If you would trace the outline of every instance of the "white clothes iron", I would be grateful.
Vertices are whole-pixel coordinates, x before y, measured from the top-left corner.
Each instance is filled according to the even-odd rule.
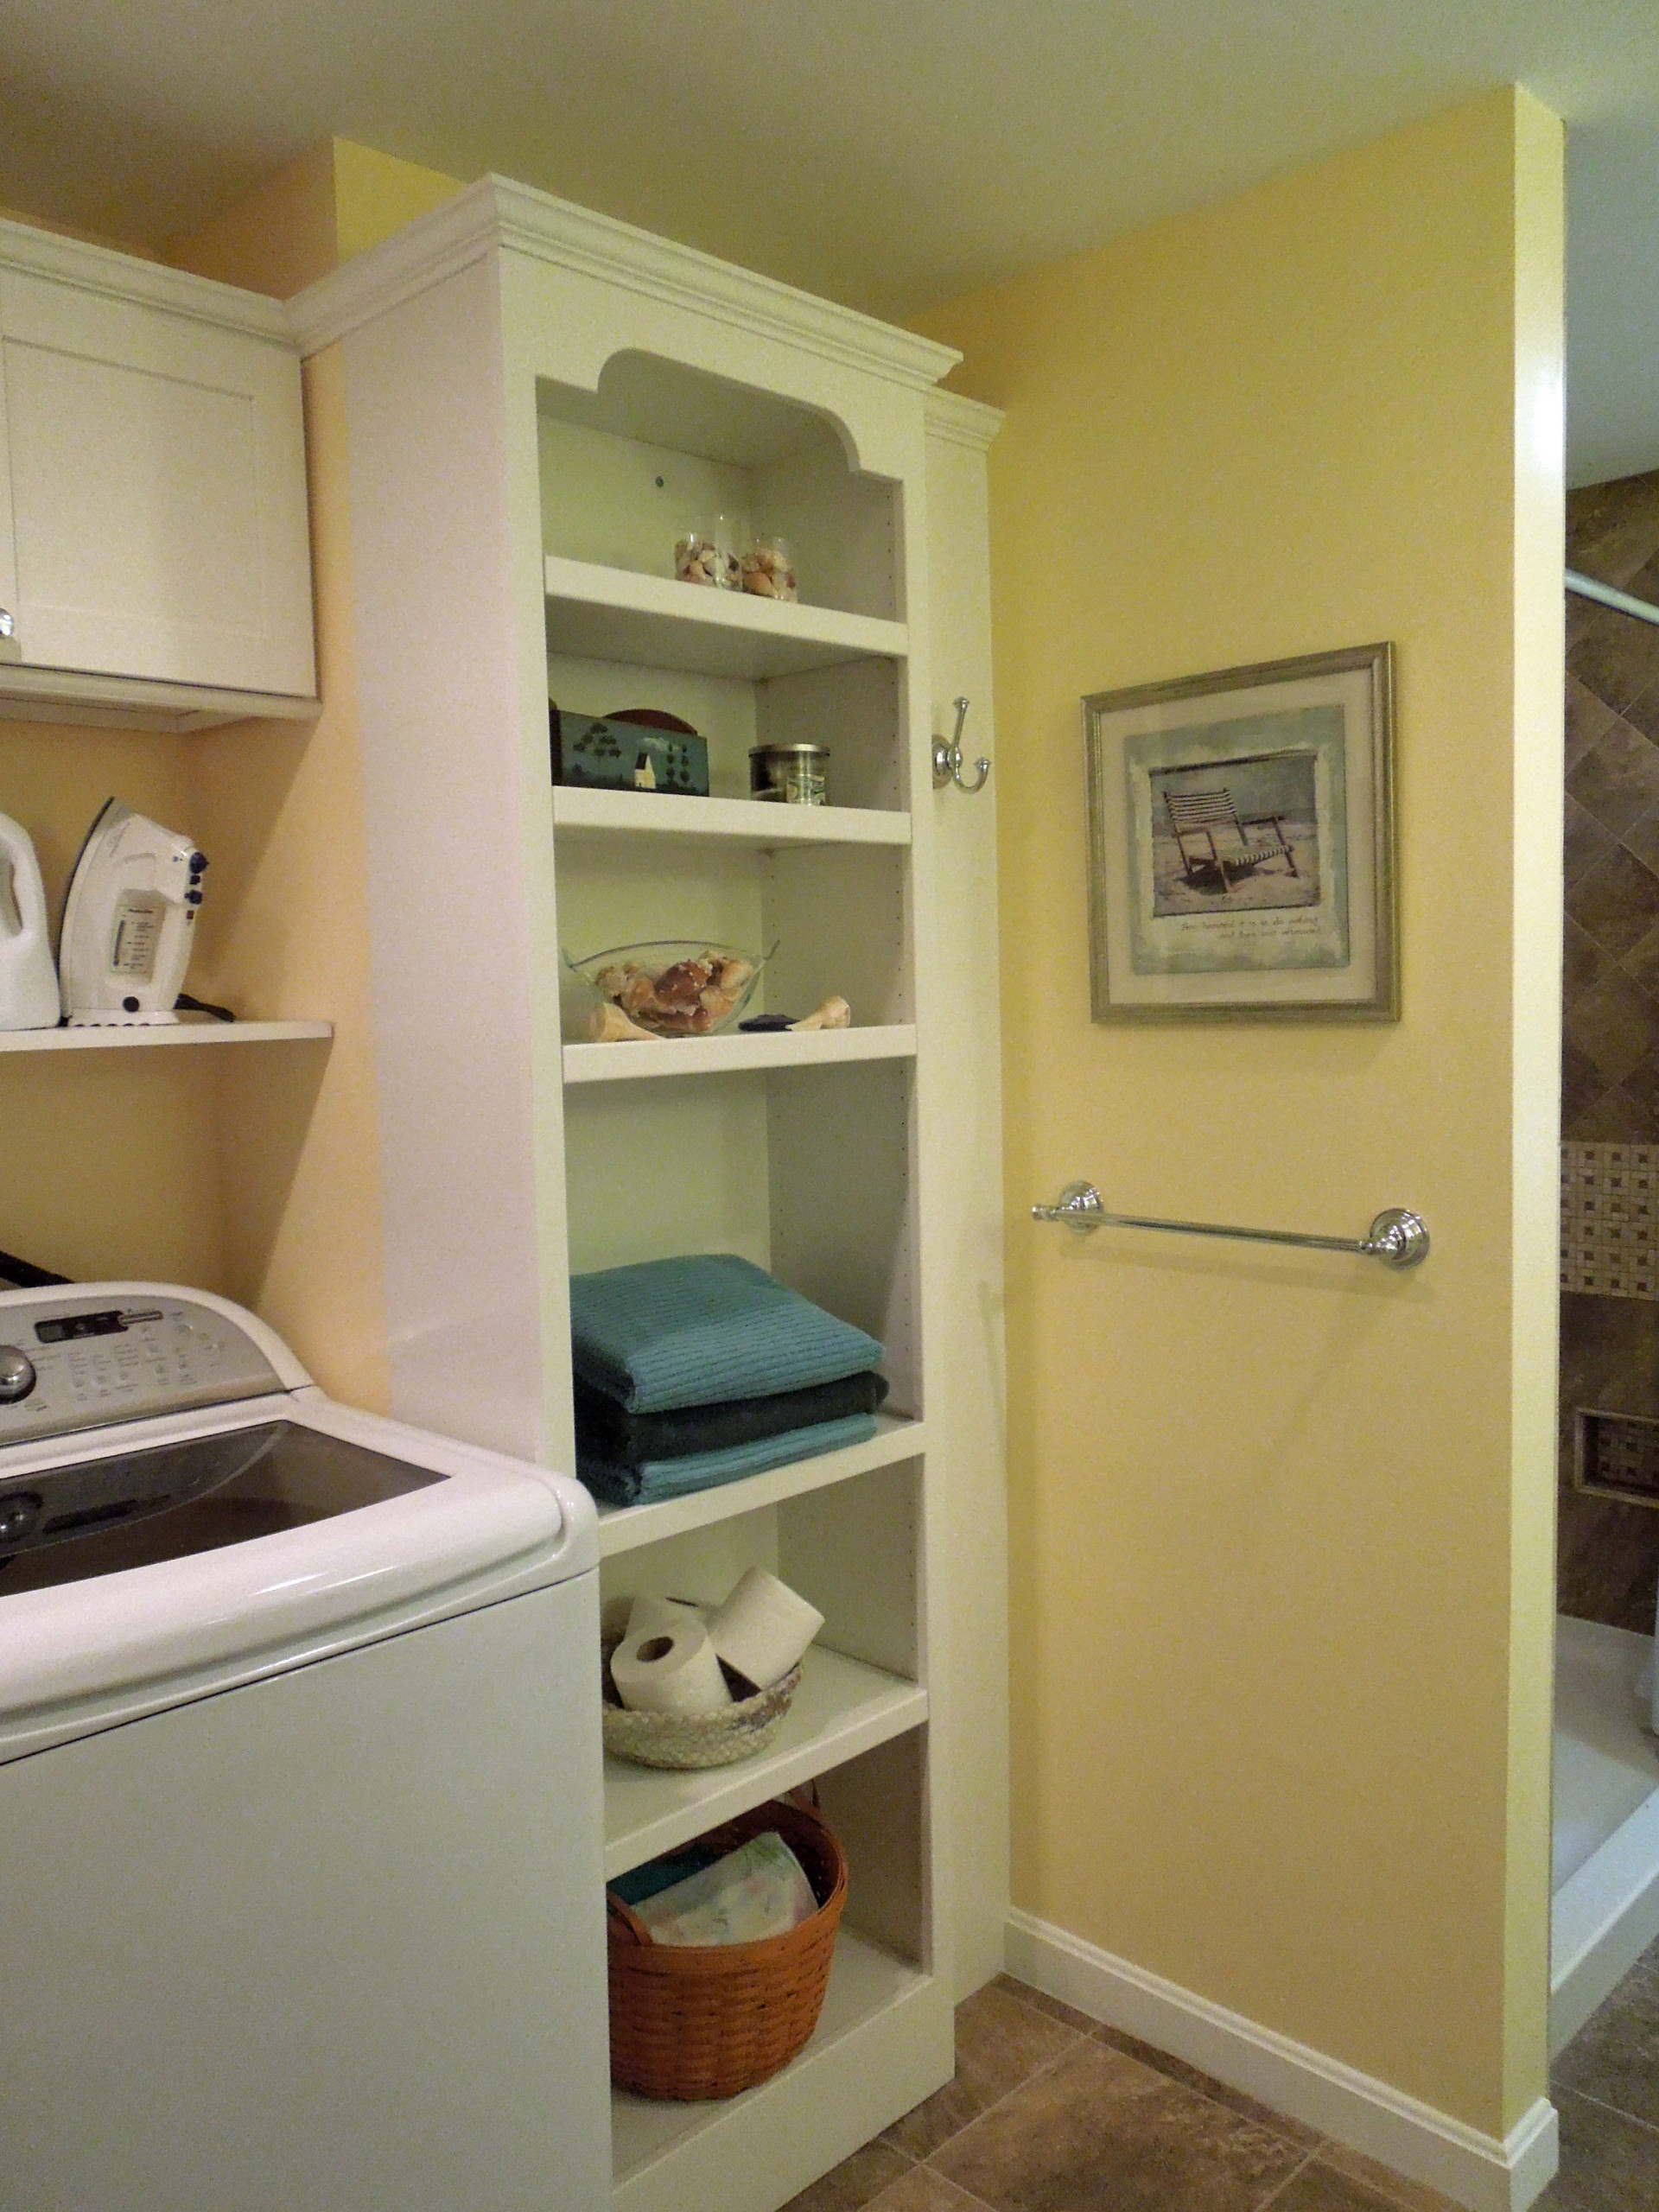
[[[188,969],[207,860],[190,838],[168,830],[111,798],[91,826],[70,881],[61,933],[59,965],[64,1007],[70,1026],[157,1026],[177,1022],[176,1004]]]
[[[28,832],[14,820],[0,815],[0,1031],[49,1028],[58,1026],[60,1009],[57,974],[53,963],[43,887],[36,855]]]

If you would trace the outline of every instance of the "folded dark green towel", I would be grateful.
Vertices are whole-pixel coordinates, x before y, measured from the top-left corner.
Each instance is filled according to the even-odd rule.
[[[582,1481],[601,1503],[624,1506],[677,1497],[865,1441],[877,1433],[874,1415],[866,1414],[819,1424],[734,1446],[626,1468],[578,1452],[576,1471]]]
[[[574,1383],[577,1452],[626,1466],[730,1447],[817,1423],[876,1412],[888,1394],[887,1380],[872,1370],[857,1375],[803,1389],[655,1414],[633,1414],[577,1376]]]
[[[879,1341],[825,1312],[748,1262],[730,1254],[664,1259],[573,1276],[570,1287],[573,1364],[582,1379],[633,1413],[658,1412],[771,1395],[840,1379],[876,1366],[884,1356]]]

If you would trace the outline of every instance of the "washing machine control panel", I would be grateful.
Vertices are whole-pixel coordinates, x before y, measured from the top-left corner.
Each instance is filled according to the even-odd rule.
[[[232,1320],[211,1309],[181,1299],[125,1304],[67,1294],[62,1300],[8,1309],[0,1306],[0,1445],[276,1392],[283,1387],[263,1354]]]

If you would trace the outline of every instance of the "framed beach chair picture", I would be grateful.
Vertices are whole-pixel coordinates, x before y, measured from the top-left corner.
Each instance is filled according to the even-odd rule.
[[[1392,806],[1392,655],[1386,643],[1089,696],[1084,701],[1087,776],[1092,1012],[1102,1021],[1206,1018],[1389,1020],[1399,1017]]]

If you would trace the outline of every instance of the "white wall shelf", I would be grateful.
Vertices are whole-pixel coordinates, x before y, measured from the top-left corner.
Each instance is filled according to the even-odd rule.
[[[567,1044],[563,1049],[566,1085],[762,1071],[777,1068],[831,1065],[916,1057],[916,1032],[913,1025],[894,1024],[842,1030],[737,1033],[716,1037]]]
[[[867,2110],[871,2082],[880,2082],[886,2101],[879,2125],[888,2125],[926,2094],[927,2038],[914,2010],[930,1988],[930,1976],[843,1926],[837,1941],[824,2005],[813,2036],[799,2056],[779,2075],[732,2100],[696,2103],[658,2102],[616,2091],[612,2099],[613,2212],[679,2212],[712,2203],[728,2212],[752,2212],[773,2202],[779,2179],[792,2190],[796,2162],[802,2183],[859,2146],[856,2113]],[[826,2130],[848,2130],[844,2142]]]
[[[909,648],[906,625],[832,610],[681,583],[677,580],[550,556],[545,558],[548,645],[557,652],[585,658],[680,670],[752,681],[817,670],[861,659],[905,658]]]
[[[924,1723],[928,1714],[927,1692],[919,1684],[816,1644],[803,1662],[803,1679],[779,1732],[765,1754],[729,1766],[687,1773],[655,1770],[607,1757],[605,1762],[605,1873],[607,1880],[702,1834],[706,1830]]]
[[[238,1021],[229,1024],[210,1020],[156,1027],[97,1027],[0,1032],[0,1053],[210,1046],[330,1039],[334,1026],[327,1021]]]
[[[867,1441],[680,1497],[625,1508],[600,1508],[600,1541],[602,1557],[617,1555],[917,1457],[927,1448],[924,1422],[884,1413],[877,1415],[877,1434]]]
[[[876,809],[791,806],[760,801],[556,786],[553,792],[554,823],[558,831],[669,835],[682,838],[713,839],[759,850],[842,844],[910,845],[912,834],[909,812]]]

